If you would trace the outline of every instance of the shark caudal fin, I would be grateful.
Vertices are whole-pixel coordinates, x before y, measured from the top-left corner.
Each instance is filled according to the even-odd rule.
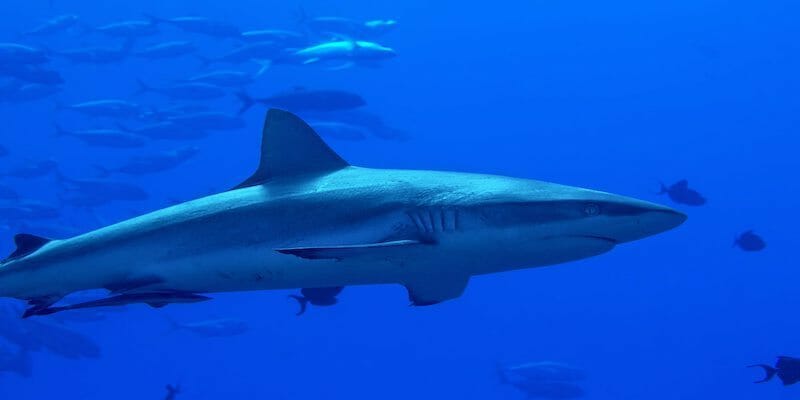
[[[777,369],[765,364],[758,364],[756,365],[752,365],[748,366],[748,368],[755,367],[759,367],[763,369],[764,369],[766,375],[765,376],[762,380],[755,381],[754,383],[764,383],[769,381],[776,375],[777,371]]]
[[[275,109],[270,109],[266,117],[262,137],[260,165],[254,174],[233,189],[259,185],[275,178],[283,178],[319,175],[339,170],[350,165],[330,148],[309,125],[295,115],[286,111]]]

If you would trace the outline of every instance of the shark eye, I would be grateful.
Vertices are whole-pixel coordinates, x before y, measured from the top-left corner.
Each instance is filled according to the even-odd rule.
[[[593,203],[589,203],[584,206],[584,213],[588,216],[596,216],[600,214],[600,209],[599,205]]]

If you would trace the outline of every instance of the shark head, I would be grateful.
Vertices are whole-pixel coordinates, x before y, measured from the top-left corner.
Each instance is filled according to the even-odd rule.
[[[482,177],[468,185],[472,193],[478,193],[465,204],[459,206],[458,225],[463,234],[462,239],[468,242],[465,247],[482,248],[502,259],[506,259],[509,268],[546,265],[585,258],[609,251],[617,245],[651,236],[675,228],[687,220],[684,214],[664,206],[623,196],[592,190],[537,181],[500,177]]]

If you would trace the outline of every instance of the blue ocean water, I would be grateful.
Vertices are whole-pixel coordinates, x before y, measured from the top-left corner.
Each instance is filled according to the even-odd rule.
[[[2,202],[9,209],[34,200],[55,207],[59,214],[31,222],[3,216],[0,253],[11,253],[16,230],[34,227],[42,235],[79,233],[233,186],[256,170],[265,105],[259,103],[242,114],[246,126],[191,140],[159,140],[131,149],[88,146],[75,138],[55,136],[56,126],[71,130],[146,126],[149,121],[94,118],[63,109],[67,105],[99,99],[122,99],[142,106],[142,113],[190,103],[235,116],[240,106],[235,93],[242,90],[254,97],[321,89],[342,90],[360,95],[368,103],[358,110],[382,119],[391,135],[382,138],[373,125],[360,140],[327,136],[327,142],[351,164],[379,168],[431,169],[508,175],[592,188],[670,205],[688,214],[688,222],[671,232],[620,246],[608,254],[567,264],[475,277],[462,297],[430,307],[410,307],[402,286],[347,287],[333,307],[313,307],[298,318],[291,290],[216,294],[213,301],[155,309],[137,304],[88,322],[33,318],[83,336],[82,341],[36,326],[34,330],[67,349],[31,349],[29,375],[0,371],[0,399],[161,399],[168,384],[181,386],[176,399],[325,398],[439,399],[527,398],[524,393],[498,377],[497,367],[550,360],[583,370],[585,399],[789,399],[800,389],[775,382],[755,386],[763,373],[745,366],[800,354],[796,336],[796,236],[798,92],[798,3],[786,1],[562,2],[467,3],[463,2],[268,2],[244,0],[213,2],[33,1],[12,5],[0,18],[0,41],[42,48],[49,60],[41,67],[61,74],[60,92],[34,101],[3,100],[1,145],[9,154],[0,159],[0,185],[17,191],[21,197]],[[187,32],[162,21],[154,34],[137,38],[122,59],[101,64],[70,62],[64,51],[97,46],[119,50],[126,40],[93,31],[95,27],[126,20],[145,20],[145,14],[166,18],[201,15],[244,29],[284,29],[314,36],[312,41],[361,39],[340,33],[309,32],[308,19],[329,16],[362,21],[397,20],[389,32],[367,39],[392,48],[397,56],[377,62],[286,65],[275,63],[244,88],[228,88],[224,97],[208,100],[174,100],[156,93],[138,93],[137,79],[159,89],[216,68],[255,74],[261,66],[253,61],[205,66],[202,58],[220,56],[242,45],[241,40]],[[19,166],[54,159],[61,174],[74,179],[97,179],[132,158],[167,151],[195,145],[199,153],[173,168],[152,174],[111,176],[148,192],[147,199],[75,207],[55,172],[36,178],[6,176]],[[220,319],[245,321],[247,331],[217,338],[171,325]],[[685,179],[709,201],[703,206],[678,205],[659,193],[660,181],[668,184]],[[190,41],[197,50],[186,56],[154,60],[137,57],[136,52],[165,41]],[[68,14],[80,16],[74,25],[47,35],[23,34],[50,18]],[[764,251],[746,252],[732,246],[735,236],[752,228],[769,243]],[[0,336],[1,350],[12,354],[20,345]],[[347,112],[336,110],[323,117],[335,121]],[[82,346],[79,358],[68,356],[70,346]],[[2,88],[12,88],[17,78],[3,78]],[[3,318],[2,334],[17,320]]]

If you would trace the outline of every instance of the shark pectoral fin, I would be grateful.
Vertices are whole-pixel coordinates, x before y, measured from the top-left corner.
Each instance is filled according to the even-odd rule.
[[[284,178],[300,176],[314,176],[337,171],[350,165],[324,143],[317,133],[307,124],[298,117],[289,112],[270,108],[266,117],[262,137],[260,164],[256,172],[243,182],[234,188],[235,189],[260,185],[274,178]]]
[[[405,248],[409,246],[420,245],[424,243],[416,240],[398,240],[395,241],[367,244],[318,247],[304,247],[275,249],[280,253],[292,255],[302,258],[309,259],[328,259],[341,260],[346,258],[350,258],[375,254],[392,249]]]
[[[467,286],[470,276],[467,274],[456,272],[445,271],[416,276],[411,279],[407,280],[404,284],[408,292],[409,298],[412,306],[423,306],[432,305],[461,296]]]

